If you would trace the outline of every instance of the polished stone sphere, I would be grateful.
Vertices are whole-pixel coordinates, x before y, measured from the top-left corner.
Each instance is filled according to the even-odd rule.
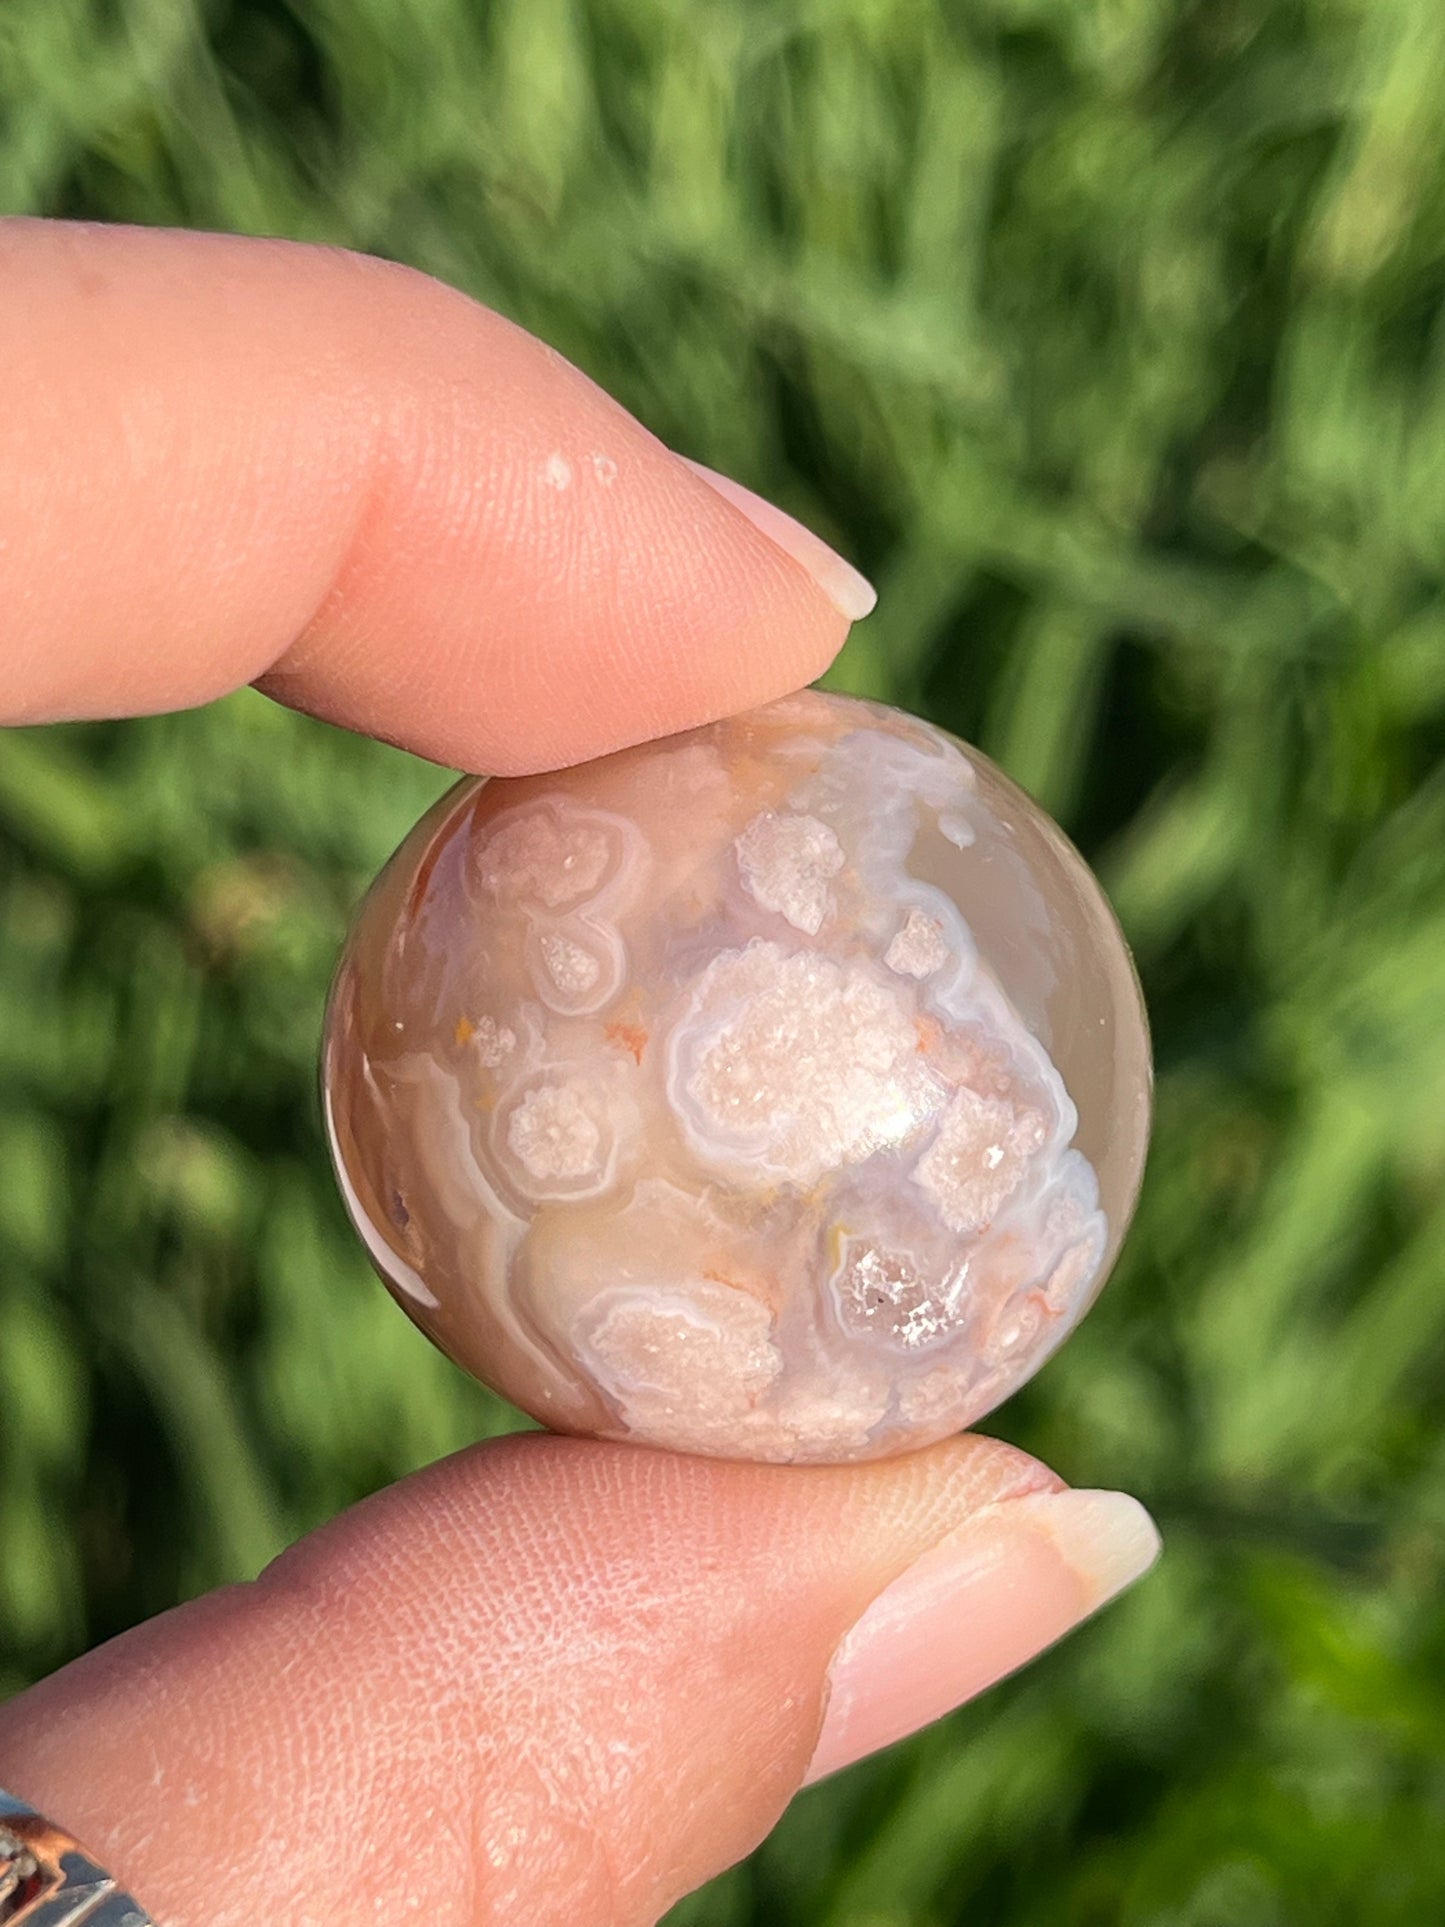
[[[1147,1144],[1151,1069],[1141,995],[1120,930],[1096,881],[1058,828],[988,760],[918,719],[873,703],[809,691],[750,713],[554,774],[462,782],[412,831],[362,905],[333,989],[323,1061],[327,1124],[343,1195],[376,1266],[411,1317],[452,1357],[550,1427],[703,1453],[781,1461],[854,1461],[916,1447],[968,1425],[1019,1386],[1074,1326],[1101,1286],[1132,1210]]]

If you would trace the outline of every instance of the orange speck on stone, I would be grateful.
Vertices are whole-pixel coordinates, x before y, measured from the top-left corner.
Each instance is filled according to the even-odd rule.
[[[915,1029],[918,1040],[917,1048],[921,1052],[926,1053],[936,1049],[942,1039],[942,1029],[935,1019],[925,1016],[920,1016],[915,1019]]]
[[[455,1028],[454,1035],[455,1042],[458,1047],[463,1047],[470,1042],[475,1033],[475,1025],[464,1015],[458,1018]]]
[[[648,1032],[642,1026],[614,1020],[605,1027],[605,1034],[609,1041],[629,1051],[639,1065],[648,1039]]]

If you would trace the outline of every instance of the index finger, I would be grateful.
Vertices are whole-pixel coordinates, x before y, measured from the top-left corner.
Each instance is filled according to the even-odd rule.
[[[487,309],[415,271],[336,250],[214,235],[0,220],[0,723],[129,714],[188,706],[253,681],[283,701],[461,768],[507,773],[564,764],[770,699],[816,677],[873,597],[860,576],[797,523],[683,462],[562,357]]]

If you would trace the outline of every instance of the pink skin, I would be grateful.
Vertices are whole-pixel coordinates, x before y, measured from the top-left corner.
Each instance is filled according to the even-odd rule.
[[[757,1843],[797,1788],[943,1712],[1050,1642],[1146,1566],[1156,1543],[1136,1505],[1118,1495],[1068,1494],[1046,1470],[1006,1447],[966,1437],[890,1463],[805,1469],[742,1465],[533,1437],[475,1448],[383,1493],[297,1546],[258,1581],[178,1609],[64,1670],[0,1711],[0,1782],[81,1835],[170,1927],[232,1927],[252,1919],[258,1841],[266,1841],[269,1910],[279,1918],[364,1924],[408,1915],[444,1927],[507,1921],[636,1927]],[[10,375],[0,426],[1,721],[122,714],[184,706],[257,678],[283,700],[466,768],[520,771],[568,762],[766,700],[820,673],[866,598],[807,532],[711,487],[551,352],[463,298],[411,273],[327,251],[213,237],[0,222],[0,362]]]
[[[564,359],[500,317],[425,276],[374,259],[280,242],[0,220],[0,364],[8,374],[0,427],[0,607],[6,611],[0,717],[12,721],[140,713],[192,705],[258,678],[280,699],[463,768],[498,773],[557,766],[765,701],[819,675],[841,644],[850,619],[808,573],[829,550],[797,528],[798,562],[778,544],[786,521],[771,510],[766,534]]]

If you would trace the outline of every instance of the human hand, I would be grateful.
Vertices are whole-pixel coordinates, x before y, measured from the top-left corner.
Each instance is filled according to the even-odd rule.
[[[1073,1492],[1014,1449],[971,1436],[884,1464],[806,1469],[737,1464],[533,1435],[474,1447],[372,1498],[285,1553],[261,1578],[169,1613],[58,1673],[0,1710],[0,1783],[75,1832],[168,1927],[425,1920],[437,1927],[636,1927],[758,1843],[799,1787],[940,1715],[1047,1645],[1148,1566],[1157,1541],[1140,1508],[1123,1495]],[[796,523],[685,465],[553,352],[456,294],[398,267],[283,243],[0,221],[0,610],[0,721],[131,714],[195,704],[252,680],[285,702],[464,768],[512,773],[555,766],[764,701],[820,674],[870,597],[860,578]]]

